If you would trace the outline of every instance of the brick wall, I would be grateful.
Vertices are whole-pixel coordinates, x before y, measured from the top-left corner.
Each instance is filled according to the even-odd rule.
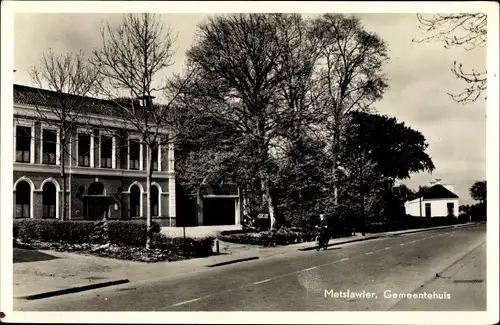
[[[117,210],[109,208],[109,217],[130,219],[128,190],[133,181],[138,181],[144,190],[147,192],[145,175],[140,177],[131,177],[127,178],[112,176],[106,176],[98,177],[98,181],[104,185],[107,194],[113,194],[117,200],[113,201],[119,205]],[[72,219],[84,219],[84,202],[81,194],[86,194],[88,188],[95,180],[96,176],[70,174],[67,167],[68,203],[66,220],[70,215]],[[62,190],[62,179],[59,174],[60,166],[50,166],[46,165],[42,167],[48,173],[18,171],[14,171],[14,182],[24,175],[34,183],[32,209],[34,218],[41,218],[43,214],[42,194],[41,185],[43,181],[51,177],[59,184],[59,188]],[[117,134],[115,155],[116,169],[127,169],[128,137],[127,131],[120,130]],[[175,219],[170,220],[169,205],[175,206],[175,202],[170,202],[168,194],[161,194],[161,216],[157,221],[164,226],[175,226]],[[77,133],[75,130],[68,144],[68,152],[65,157],[66,166],[77,166],[78,159],[77,142]],[[41,123],[35,123],[34,156],[35,165],[40,166],[41,156]],[[99,168],[99,130],[95,126],[92,130],[94,146],[94,166]],[[161,149],[161,169],[163,173],[169,170],[169,148],[164,144]],[[155,180],[161,187],[163,192],[168,193],[172,186],[169,186],[169,179]],[[147,166],[147,146],[143,145],[143,171]],[[62,213],[62,192],[58,194],[59,212],[59,218]],[[145,192],[142,203],[145,217],[147,207],[146,194]],[[78,189],[83,186],[83,193]],[[126,193],[119,193],[119,188]],[[13,200],[15,204],[15,194]]]

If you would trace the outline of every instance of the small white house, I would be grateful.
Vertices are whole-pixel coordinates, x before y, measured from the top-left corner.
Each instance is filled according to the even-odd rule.
[[[453,185],[443,185],[438,181],[430,184],[432,185],[428,190],[424,192],[422,196],[413,200],[405,202],[405,206],[406,214],[416,217],[446,217],[452,215],[456,217],[458,216],[459,198],[453,191]]]

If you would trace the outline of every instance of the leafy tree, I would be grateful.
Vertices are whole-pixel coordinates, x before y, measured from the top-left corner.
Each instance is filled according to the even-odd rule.
[[[477,181],[469,188],[470,194],[473,199],[482,203],[486,202],[487,198],[487,188],[486,181]]]
[[[415,194],[415,192],[406,185],[405,184],[401,184],[395,188],[395,193],[398,198],[401,202],[405,202],[411,200],[411,198],[413,198]]]
[[[198,26],[196,42],[188,52],[188,66],[195,76],[181,96],[184,105],[202,116],[210,116],[233,130],[239,139],[225,158],[238,173],[234,176],[244,195],[248,192],[261,199],[259,205],[267,209],[272,220],[279,215],[280,222],[289,222],[292,214],[290,206],[310,211],[324,210],[337,202],[336,168],[340,147],[340,141],[348,112],[356,110],[367,110],[373,102],[379,99],[387,86],[382,67],[388,57],[385,43],[375,34],[367,32],[356,17],[340,15],[322,15],[309,21],[296,14],[235,14],[214,16]],[[305,195],[313,197],[312,202],[297,204],[298,198]],[[303,157],[297,154],[301,149],[308,153]],[[223,173],[220,169],[214,174]]]
[[[315,219],[321,214],[327,212],[323,204],[326,197],[331,196],[331,190],[325,191],[327,175],[331,170],[321,142],[310,138],[302,137],[294,142],[293,146],[280,161],[275,185],[276,191],[277,205],[280,212],[277,216],[278,223],[283,225],[298,226],[310,225],[315,224]]]
[[[371,153],[371,157],[376,165],[375,168],[384,177],[388,177],[402,179],[409,178],[411,173],[426,171],[432,172],[435,168],[431,158],[425,151],[428,145],[424,136],[420,132],[405,125],[404,122],[398,122],[396,118],[383,115],[373,114],[362,112],[352,112],[350,115],[350,121],[348,133],[348,137],[345,142],[349,149],[360,148]]]
[[[467,215],[470,215],[471,210],[471,206],[469,205],[460,205],[459,208],[459,212]]]
[[[189,67],[194,72],[195,78],[183,95],[184,104],[201,113],[208,114],[240,133],[241,142],[236,149],[240,166],[246,165],[246,180],[240,178],[242,187],[250,186],[253,192],[261,195],[261,203],[268,211],[273,225],[276,213],[272,187],[274,171],[276,167],[272,154],[273,146],[277,139],[282,139],[292,127],[302,123],[304,117],[311,112],[306,105],[308,81],[312,72],[314,50],[298,51],[297,46],[301,49],[307,49],[305,25],[300,15],[270,14],[233,14],[212,16],[198,26],[197,40],[187,53]]]
[[[445,48],[458,47],[462,47],[468,51],[482,48],[486,46],[487,38],[487,15],[483,13],[454,13],[450,14],[435,14],[428,18],[421,14],[417,14],[419,26],[428,36],[421,39],[413,39],[414,42],[423,42],[436,41],[444,43]],[[451,70],[456,77],[464,82],[467,86],[463,92],[456,94],[448,94],[457,102],[468,103],[476,101],[487,90],[487,72],[473,69],[469,72],[465,72],[461,63],[455,62]]]
[[[423,171],[431,171],[435,168],[432,160],[425,151],[427,144],[423,135],[419,132],[408,127],[403,123],[399,123],[396,119],[385,116],[357,111],[349,114],[349,126],[344,133],[342,145],[343,150],[340,157],[341,164],[345,171],[345,182],[353,184],[346,189],[357,189],[350,196],[358,196],[362,227],[364,223],[365,213],[365,197],[375,197],[379,203],[373,202],[374,206],[379,206],[378,211],[374,210],[374,215],[382,212],[384,204],[380,205],[380,201],[388,200],[395,178],[403,179],[409,177],[411,173]],[[385,203],[385,213],[389,213],[390,207]]]
[[[422,196],[430,187],[426,185],[422,186],[419,186],[418,189],[414,190],[411,191],[408,197],[408,200],[413,200],[418,198]]]

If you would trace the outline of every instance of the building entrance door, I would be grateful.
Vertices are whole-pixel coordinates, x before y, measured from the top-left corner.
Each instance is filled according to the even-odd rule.
[[[109,206],[107,197],[96,197],[88,196],[86,199],[86,213],[87,219],[92,220],[101,220],[108,217]]]
[[[109,196],[104,195],[104,187],[102,183],[98,182],[93,182],[89,187],[87,192],[88,194],[85,201],[86,214],[86,218],[90,220],[101,220],[108,217],[109,203]]]
[[[432,216],[431,213],[431,205],[430,203],[426,203],[425,206],[425,216],[430,218]]]
[[[454,208],[454,203],[447,203],[447,206],[448,216],[453,216],[455,215]]]

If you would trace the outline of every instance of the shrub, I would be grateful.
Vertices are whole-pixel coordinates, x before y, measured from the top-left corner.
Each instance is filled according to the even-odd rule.
[[[19,234],[19,226],[16,224],[14,224],[13,229],[13,238],[16,239],[18,238]]]
[[[461,223],[467,223],[469,220],[469,215],[467,214],[460,214],[458,218],[458,222]]]
[[[221,230],[220,235],[226,236],[224,235],[242,234],[252,233],[256,231],[252,228],[247,228],[246,229],[236,230],[232,230],[222,231]]]
[[[78,244],[81,243],[103,243],[101,238],[94,235],[99,232],[99,226],[97,222],[85,221],[64,221],[49,219],[16,219],[13,226],[18,228],[18,238],[27,241],[60,242],[65,242]]]
[[[268,231],[264,231],[260,232],[244,233],[224,235],[219,235],[218,238],[220,240],[229,242],[242,244],[259,245],[267,246],[271,236]]]
[[[206,257],[212,255],[212,249],[214,242],[215,238],[211,237],[195,238],[186,238],[185,241],[183,237],[167,237],[166,235],[159,233],[153,234],[153,239],[151,244],[151,248],[160,250],[171,253],[175,253],[181,255],[183,254],[187,256],[194,257]]]
[[[387,227],[388,226],[384,223],[380,222],[372,222],[374,223],[370,223],[366,224],[365,228],[365,232],[372,233],[377,233],[386,231]]]
[[[316,235],[314,230],[295,227],[293,228],[284,228],[277,230],[273,229],[268,231],[255,232],[251,233],[244,233],[222,234],[218,236],[219,239],[224,241],[242,244],[269,246],[274,245],[287,245],[295,243],[312,241],[315,239]]]
[[[50,219],[14,219],[14,228],[18,233],[18,238],[24,241],[38,241],[52,243],[57,243],[62,242],[70,244],[81,244],[85,243],[92,244],[104,244],[108,243],[134,246],[141,245],[145,245],[146,239],[146,226],[145,222],[128,221],[108,221],[70,220],[65,221]],[[160,227],[157,223],[153,223],[153,231],[156,233],[160,231]]]
[[[125,221],[117,220],[112,220],[107,223],[108,227],[107,234],[109,241],[112,244],[130,246],[138,246],[140,247],[145,246],[147,238],[146,226],[146,222],[142,220],[129,220]],[[158,223],[153,222],[151,231],[153,235],[160,232],[160,227]]]

